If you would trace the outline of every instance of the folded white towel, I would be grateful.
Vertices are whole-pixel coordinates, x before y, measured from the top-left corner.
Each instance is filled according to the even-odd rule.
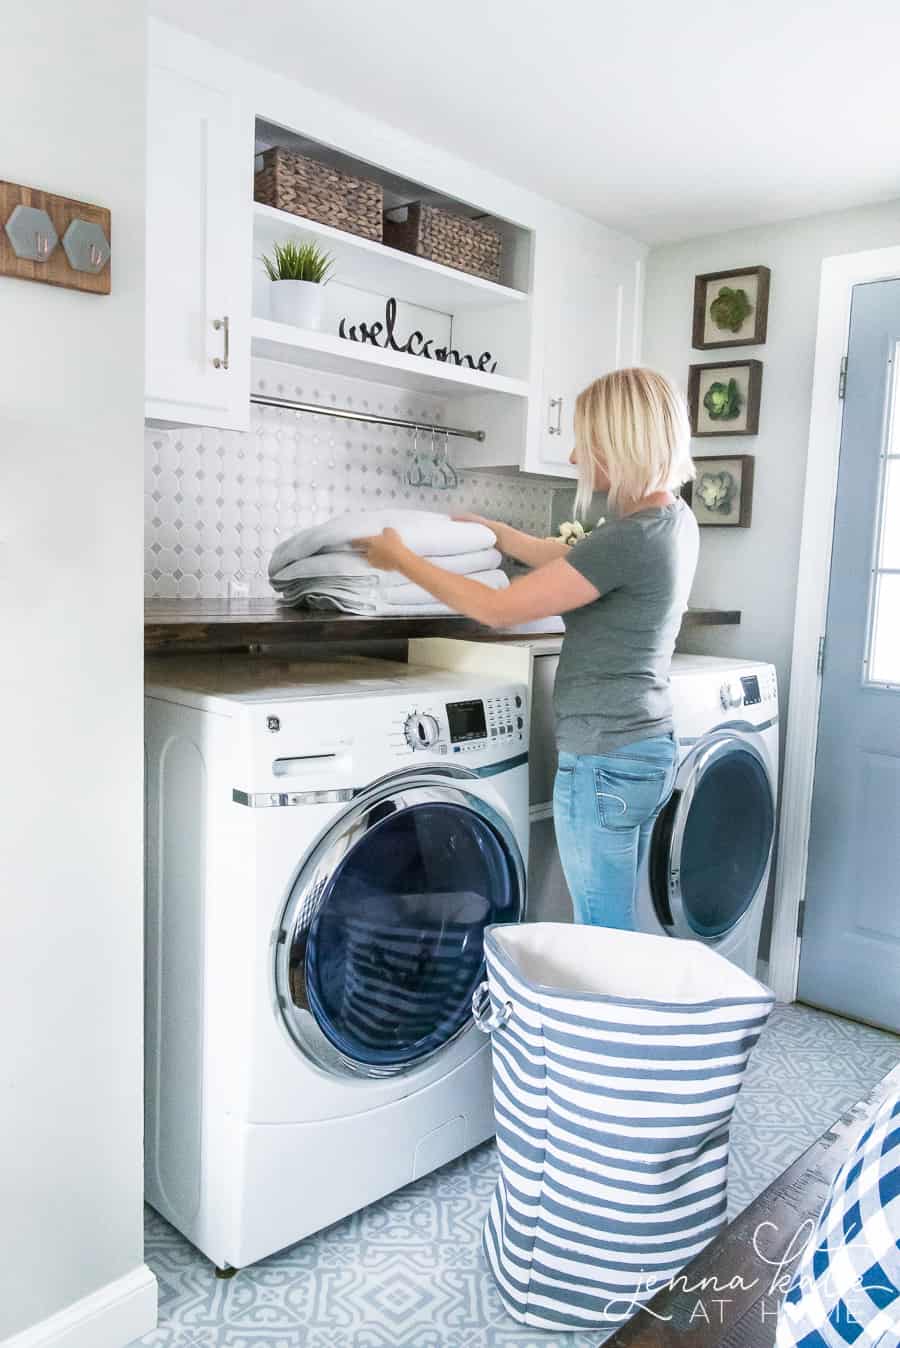
[[[377,578],[391,573],[371,572],[368,576],[341,575],[299,578],[285,583],[279,590],[285,603],[321,609],[334,609],[349,613],[386,616],[447,615],[453,612],[447,605],[437,602],[426,590],[409,582],[381,585]],[[497,591],[509,585],[508,577],[501,570],[480,571],[468,577]]]
[[[401,573],[385,571],[371,567],[365,557],[353,552],[335,552],[302,558],[283,567],[271,580],[272,587],[282,592],[294,581],[315,578],[325,578],[345,576],[366,578],[371,584],[382,587],[406,583]],[[466,575],[498,569],[501,563],[501,555],[494,547],[464,553],[454,556],[427,556],[422,559],[453,573]]]
[[[446,556],[457,556],[494,547],[496,541],[494,533],[484,525],[451,520],[447,515],[415,510],[385,509],[381,510],[349,512],[316,526],[299,531],[276,547],[269,562],[269,575],[271,580],[293,563],[317,554],[352,551],[352,542],[355,538],[376,535],[386,528],[397,529],[406,546],[418,554],[435,559]]]

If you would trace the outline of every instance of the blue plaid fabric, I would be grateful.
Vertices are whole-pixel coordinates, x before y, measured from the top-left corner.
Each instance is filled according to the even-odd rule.
[[[816,1227],[804,1251],[782,1307],[777,1328],[775,1348],[896,1348],[900,1341],[900,1089],[887,1098],[863,1132],[851,1154],[835,1176]]]

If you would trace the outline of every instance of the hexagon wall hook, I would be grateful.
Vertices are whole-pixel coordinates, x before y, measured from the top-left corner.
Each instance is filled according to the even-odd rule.
[[[59,241],[57,233],[49,214],[44,210],[32,206],[20,204],[15,206],[6,223],[5,230],[16,257],[22,260],[36,262],[46,262],[55,249]]]
[[[98,223],[81,219],[73,219],[69,225],[63,237],[63,248],[73,270],[95,274],[101,271],[110,258],[110,247],[104,231]]]

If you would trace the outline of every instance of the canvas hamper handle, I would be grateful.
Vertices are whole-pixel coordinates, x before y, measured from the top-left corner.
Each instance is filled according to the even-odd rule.
[[[486,1035],[497,1029],[501,1028],[509,1019],[512,1014],[513,1007],[511,1002],[507,1001],[495,1010],[491,1010],[491,1001],[488,981],[483,981],[475,990],[472,997],[472,1013],[475,1024],[480,1031]]]

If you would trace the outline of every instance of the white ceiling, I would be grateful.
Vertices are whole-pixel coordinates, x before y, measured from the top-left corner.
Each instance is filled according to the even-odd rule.
[[[803,0],[614,0],[290,0],[150,0],[150,10],[173,23],[338,98],[569,206],[651,242],[673,240],[900,196],[900,4],[895,0],[856,0],[853,4]]]

